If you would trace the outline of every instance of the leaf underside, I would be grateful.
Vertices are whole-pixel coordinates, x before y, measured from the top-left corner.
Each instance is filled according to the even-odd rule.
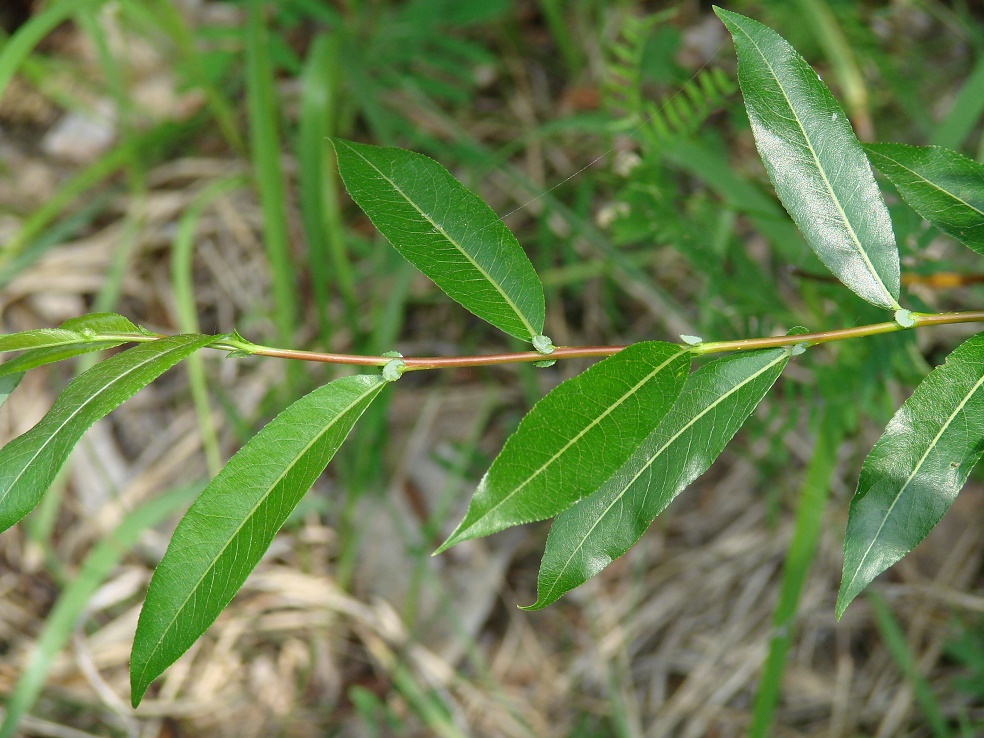
[[[179,335],[136,346],[107,359],[75,378],[60,395],[51,409],[38,424],[0,449],[0,531],[5,530],[25,516],[35,507],[49,487],[70,453],[87,429],[173,365],[215,340],[213,336]]]
[[[397,251],[428,277],[451,298],[482,319],[513,336],[527,341],[542,333],[545,309],[542,287],[535,270],[516,239],[486,203],[464,187],[440,163],[418,153],[390,147],[377,147],[333,138],[340,174],[348,193]]]
[[[678,345],[660,342],[637,343],[593,366],[556,387],[535,405],[510,437],[477,488],[463,520],[437,553],[463,540],[488,535],[508,527],[552,517],[591,493],[619,467],[666,413],[682,390],[691,356]]]
[[[843,284],[873,305],[893,310],[899,309],[900,272],[898,251],[888,211],[863,151],[844,112],[814,70],[781,36],[758,22],[720,8],[714,9],[733,37],[737,53],[739,81],[758,151],[780,200],[817,256]]]
[[[656,429],[599,490],[557,517],[550,530],[538,578],[538,600],[525,610],[543,609],[568,591],[585,582],[634,545],[655,518],[692,481],[707,470],[781,374],[789,356],[789,350],[781,349],[735,355],[716,360],[692,373],[675,404]]]
[[[928,375],[899,409],[863,463],[857,489],[850,506],[844,549],[844,570],[835,613],[839,619],[848,605],[874,578],[906,555],[935,527],[964,484],[984,450],[984,337],[983,332],[964,342],[947,357],[946,362]]]
[[[152,579],[138,623],[131,656],[131,699],[135,708],[150,684],[202,635],[237,592],[269,546],[280,527],[324,469],[365,409],[387,383],[379,376],[356,375],[338,379],[306,395],[279,414],[241,448],[202,493],[177,526],[167,550]]]
[[[864,148],[873,163],[892,183],[906,202],[924,219],[977,252],[984,254],[984,165],[953,151],[935,146],[924,147],[890,143],[866,144]]]

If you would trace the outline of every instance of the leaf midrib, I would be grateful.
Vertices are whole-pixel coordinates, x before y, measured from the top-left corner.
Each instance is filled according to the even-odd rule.
[[[886,296],[890,305],[896,309],[900,309],[900,305],[888,289],[869,258],[841,204],[839,199],[836,195],[821,163],[814,147],[796,110],[792,105],[784,87],[774,69],[758,44],[746,30],[736,23],[736,28],[741,31],[755,48],[774,79],[793,117],[812,156],[818,172],[828,192],[838,211],[856,249],[868,270]]]
[[[464,248],[460,243],[448,234],[444,228],[426,213],[405,193],[403,189],[361,153],[350,146],[346,141],[338,139],[340,143],[346,145],[348,149],[358,156],[395,190],[410,205],[451,243],[502,297],[530,334],[531,337],[539,335],[539,331],[535,330],[513,300],[489,274]]]
[[[253,506],[208,565],[190,590],[188,595],[175,611],[174,615],[163,630],[156,644],[150,651],[139,676],[142,683],[146,672],[167,635],[208,574],[242,530],[246,523],[251,520],[257,510],[286,476],[318,441],[357,405],[374,392],[378,392],[385,386],[385,382],[379,382],[362,393],[331,420],[293,459]]]
[[[590,430],[633,395],[645,384],[682,355],[688,353],[687,350],[681,350],[674,354],[639,381],[605,410],[588,424],[512,491],[505,497],[487,511],[459,535],[454,538],[460,541],[460,536],[466,533],[483,519],[487,517],[523,489],[564,453]]]
[[[9,334],[0,338],[0,353],[10,353],[45,348],[50,348],[77,343],[83,343],[91,340],[79,333],[72,331],[65,331],[65,329],[51,329],[49,330],[69,333],[73,337],[51,342],[42,342],[35,345],[29,345],[12,348],[3,348],[3,343],[2,338],[10,338],[19,334]],[[43,339],[44,334],[38,334],[30,337],[35,338]]]
[[[843,593],[849,593],[864,566],[873,547],[880,537],[895,507],[905,491],[922,467],[928,457],[938,444],[940,439],[972,397],[984,383],[984,376],[982,376],[960,402],[934,437],[893,499],[870,543],[855,568],[851,581],[844,586]]]
[[[957,195],[933,182],[920,173],[912,169],[895,158],[877,150],[872,149],[871,152],[894,163],[901,168],[906,170],[926,184],[929,185],[950,198],[964,205],[975,212],[984,217],[984,211],[976,207]]]
[[[693,426],[696,422],[726,399],[746,385],[773,367],[788,356],[781,355],[773,361],[766,365],[724,394],[720,396],[706,408],[689,421],[657,450],[653,455],[623,488],[585,533],[564,564],[550,589],[542,599],[548,599],[556,589],[561,578],[568,569],[574,557],[583,547],[585,542],[604,518],[609,514],[611,510],[622,498],[636,481],[679,437]]]
[[[44,441],[35,452],[23,465],[21,469],[4,491],[0,495],[0,503],[4,502],[29,468],[48,445],[61,433],[65,426],[83,410],[117,383],[139,369],[163,357],[167,357],[170,353],[186,348],[188,344],[184,343],[164,351],[154,354],[145,361],[135,365],[123,373],[115,377],[75,408],[65,419]]]

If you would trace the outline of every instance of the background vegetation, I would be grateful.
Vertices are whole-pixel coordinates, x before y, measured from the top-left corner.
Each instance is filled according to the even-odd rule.
[[[515,530],[428,556],[458,519],[472,488],[524,410],[583,364],[408,374],[390,400],[375,403],[229,609],[134,714],[126,705],[126,663],[141,596],[176,514],[243,439],[293,399],[341,370],[206,355],[152,385],[91,431],[38,511],[0,540],[0,695],[22,695],[24,680],[47,672],[44,689],[20,727],[41,735],[257,735],[734,736],[750,734],[845,736],[977,735],[984,721],[982,485],[973,478],[939,528],[834,624],[843,525],[862,456],[910,388],[972,328],[954,326],[817,348],[791,368],[722,458],[625,558],[553,607],[535,614],[515,609],[534,600],[538,552],[545,529]],[[508,341],[445,299],[392,250],[340,190],[327,135],[412,148],[441,161],[504,216],[545,281],[548,333],[557,344],[614,344],[688,334],[719,340],[873,322],[881,313],[830,283],[767,186],[738,97],[732,47],[709,7],[696,3],[410,0],[406,2],[66,0],[27,10],[6,2],[0,16],[7,28],[0,68],[0,317],[3,333],[57,324],[84,311],[113,310],[160,331],[238,331],[257,343],[357,353],[458,354],[509,348]],[[920,0],[880,6],[830,0],[726,3],[778,30],[815,65],[843,103],[862,140],[938,143],[984,159],[984,25],[967,4]],[[891,201],[910,303],[940,310],[980,308],[983,293],[973,256]],[[73,367],[32,371],[2,410],[1,441],[24,431],[44,413]],[[131,549],[104,544],[115,529],[128,531]]]

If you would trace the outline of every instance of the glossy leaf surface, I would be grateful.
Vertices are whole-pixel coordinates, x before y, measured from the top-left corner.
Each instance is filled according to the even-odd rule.
[[[714,361],[691,374],[681,395],[658,427],[617,471],[594,493],[557,517],[550,530],[538,578],[538,600],[526,609],[541,609],[599,572],[634,545],[655,518],[688,485],[711,465],[777,379],[786,363],[790,351],[779,349],[731,356]]]
[[[865,149],[874,166],[886,175],[908,204],[922,217],[944,232],[962,242],[979,253],[984,253],[984,165],[950,150],[935,146],[924,147],[890,143],[866,144]]]
[[[439,551],[464,540],[487,535],[511,526],[553,517],[596,490],[629,456],[652,431],[672,405],[684,385],[691,355],[677,345],[660,342],[637,343],[593,366],[581,374],[558,385],[533,407],[510,437],[477,488],[464,518]]]
[[[29,513],[41,499],[70,453],[87,429],[165,371],[195,351],[213,342],[216,337],[197,335],[178,335],[139,345],[105,360],[75,378],[60,395],[49,412],[30,430],[6,444],[0,451],[0,531],[5,530]]]
[[[379,376],[350,376],[333,381],[298,400],[273,419],[234,455],[182,518],[153,577],[139,619],[131,657],[131,701],[136,707],[151,682],[193,644],[235,595],[257,563],[292,510],[322,472],[359,417],[387,383]]]
[[[858,486],[850,507],[844,547],[844,569],[836,610],[838,619],[852,600],[878,575],[911,551],[936,525],[955,498],[984,449],[984,338],[984,332],[964,342],[948,356],[946,362],[931,372],[899,409],[867,457],[861,469]]]
[[[124,340],[100,340],[96,334],[116,334],[141,333],[140,329],[124,317],[111,313],[94,313],[68,320],[56,329],[39,329],[0,336],[0,352],[19,351],[25,352],[0,364],[0,376],[26,370],[101,349],[114,347],[123,344]]]
[[[348,192],[377,228],[404,257],[439,286],[441,290],[472,313],[509,334],[527,341],[542,333],[545,310],[542,287],[530,261],[510,231],[482,200],[464,187],[439,163],[421,154],[390,147],[376,147],[333,138],[340,173]]]
[[[758,151],[779,197],[812,249],[838,279],[863,299],[886,309],[898,309],[900,278],[899,258],[889,214],[863,151],[841,107],[813,69],[782,37],[758,22],[720,8],[714,9],[733,37],[737,53],[739,81]]]

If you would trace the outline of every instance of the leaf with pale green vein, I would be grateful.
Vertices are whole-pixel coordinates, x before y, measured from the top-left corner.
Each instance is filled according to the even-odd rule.
[[[899,409],[865,460],[860,473],[858,486],[850,506],[844,549],[844,568],[836,609],[838,619],[852,600],[877,576],[906,555],[935,527],[962,487],[984,451],[984,332],[964,342],[947,357],[946,361],[927,376]]]
[[[629,456],[650,433],[673,404],[685,383],[691,354],[677,345],[661,342],[636,343],[557,386],[533,407],[506,443],[477,488],[462,522],[437,552],[464,540],[487,535],[511,526],[553,517],[596,490]]]
[[[873,305],[894,310],[899,309],[900,272],[898,251],[889,214],[863,151],[844,112],[814,70],[780,35],[752,19],[715,7],[715,12],[731,33],[737,50],[739,82],[758,151],[780,200],[818,257],[843,284]]]
[[[683,489],[710,466],[778,378],[791,353],[786,348],[740,354],[716,360],[692,373],[677,401],[658,426],[621,467],[596,492],[557,517],[551,527],[539,573],[537,602],[523,609],[540,610],[596,574],[634,545],[651,523]]]
[[[98,350],[121,345],[126,340],[101,338],[99,334],[130,334],[147,333],[122,316],[111,313],[93,313],[70,319],[56,329],[39,329],[0,336],[0,352],[25,351],[21,355],[0,364],[0,376],[29,369]]]
[[[167,550],[153,576],[138,622],[130,663],[131,701],[136,708],[149,685],[202,635],[238,591],[296,505],[320,475],[361,414],[387,383],[382,377],[358,375],[338,379],[306,395],[279,414],[239,450],[202,493],[177,526]]]
[[[528,340],[541,334],[545,311],[542,287],[530,261],[508,228],[482,200],[463,186],[439,163],[421,154],[390,147],[377,147],[333,138],[339,170],[348,193],[378,229],[400,253],[450,297],[477,316],[516,338]]]
[[[197,335],[182,335],[165,338],[136,346],[103,361],[72,380],[38,424],[0,449],[0,531],[5,530],[29,513],[41,499],[70,453],[87,429],[169,368],[197,350],[213,342],[216,337]]]
[[[984,165],[953,151],[936,146],[916,146],[892,143],[866,144],[864,149],[873,163],[892,183],[906,202],[924,219],[977,252],[984,254]]]

